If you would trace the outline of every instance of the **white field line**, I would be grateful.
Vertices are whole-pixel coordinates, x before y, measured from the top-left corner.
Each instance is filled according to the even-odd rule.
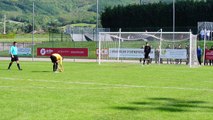
[[[54,83],[71,84],[88,85],[95,85],[100,86],[104,86],[106,87],[102,89],[110,88],[108,89],[113,88],[144,88],[161,89],[170,89],[183,90],[200,91],[204,91],[213,92],[213,89],[203,88],[187,88],[181,87],[165,86],[164,87],[150,86],[135,85],[119,84],[109,84],[103,83],[87,82],[72,82],[60,81],[44,80],[40,80],[26,79],[10,78],[8,78],[0,77],[0,80],[5,80],[20,81],[18,80],[22,81],[39,82]],[[42,87],[43,88],[56,89],[56,87]],[[68,89],[66,88],[60,88],[63,89]],[[84,88],[87,89],[91,89],[89,88]],[[5,87],[3,86],[1,87],[0,88]],[[41,87],[37,87],[40,88],[41,88]],[[96,89],[98,88],[93,88]],[[8,87],[10,87],[9,85]],[[100,87],[99,89],[101,89]]]
[[[5,89],[9,88],[20,89],[20,88],[25,89],[45,89],[60,90],[101,90],[106,89],[119,88],[120,90],[120,87],[109,87],[95,88],[90,88],[92,87],[88,88],[66,88],[52,87],[37,86],[30,86],[24,87],[10,86],[0,86],[0,90],[2,87],[2,89],[6,88]]]

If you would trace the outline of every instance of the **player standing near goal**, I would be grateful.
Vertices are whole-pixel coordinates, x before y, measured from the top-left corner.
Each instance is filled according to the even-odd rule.
[[[62,57],[60,54],[55,53],[51,55],[50,58],[53,64],[53,72],[56,72],[58,69],[59,72],[63,72],[64,71],[62,63],[63,58]],[[59,63],[59,67],[58,65]]]
[[[11,62],[9,63],[8,70],[10,70],[10,68],[12,65],[14,61],[16,61],[18,69],[21,70],[22,70],[20,67],[18,55],[17,44],[17,42],[13,42],[13,46],[11,46],[10,51],[11,58]]]
[[[151,52],[151,48],[148,43],[149,42],[146,42],[146,46],[144,48],[144,59],[143,63],[144,65],[146,60],[148,65],[150,63],[150,59],[149,54]]]
[[[201,60],[202,54],[202,50],[199,45],[197,48],[197,56],[199,64],[201,65]]]

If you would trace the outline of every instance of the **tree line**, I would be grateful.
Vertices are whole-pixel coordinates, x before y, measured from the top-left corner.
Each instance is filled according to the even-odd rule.
[[[115,30],[117,31],[120,27],[124,31],[137,31],[146,30],[155,31],[159,29],[160,28],[164,28],[165,31],[172,31],[173,21],[173,3],[168,3],[161,2],[157,3],[138,5],[134,5],[120,6],[120,5],[113,7],[107,7],[103,13],[101,15],[101,23],[103,27],[107,28],[111,28],[111,30]],[[213,21],[213,0],[207,0],[206,2],[202,1],[187,0],[185,1],[177,1],[175,4],[175,21],[176,31],[189,31],[189,29],[193,29],[196,32],[197,22],[202,21]]]

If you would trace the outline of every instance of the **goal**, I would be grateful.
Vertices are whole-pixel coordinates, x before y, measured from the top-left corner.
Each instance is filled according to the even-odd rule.
[[[165,32],[159,31],[161,32],[100,32],[99,35],[99,43],[97,51],[98,60],[99,64],[103,63],[104,62],[133,62],[138,63],[139,59],[143,59],[144,57],[144,49],[143,49],[146,43],[148,42],[151,47],[150,59],[151,63],[160,64],[183,64],[191,66],[189,67],[194,67],[198,66],[197,53],[197,36],[192,34],[191,32]]]

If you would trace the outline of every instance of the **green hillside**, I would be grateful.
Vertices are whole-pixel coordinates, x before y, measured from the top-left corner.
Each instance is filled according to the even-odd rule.
[[[50,27],[63,26],[68,24],[79,23],[96,23],[96,1],[98,0],[0,0],[0,28],[4,27],[3,26],[2,22],[5,14],[6,15],[8,21],[10,20],[24,23],[25,24],[21,24],[8,22],[7,26],[7,30],[11,32],[31,32],[32,28],[32,24],[31,26],[32,21],[33,1],[35,5],[35,17],[36,29],[39,30],[39,29],[46,30]],[[163,2],[171,2],[174,0],[99,0],[99,3],[100,13],[103,11],[106,6],[124,5],[131,4],[145,4],[162,1]],[[2,32],[2,29],[0,29],[0,32]]]
[[[72,23],[85,22],[90,23],[94,23],[96,14],[95,15],[96,9],[96,0],[5,0],[0,0],[0,18],[3,18],[3,15],[6,14],[8,18],[9,19],[22,22],[30,22],[32,18],[32,9],[33,1],[34,1],[35,5],[36,20],[37,19],[41,23],[45,23],[57,21],[62,24]],[[99,0],[99,6],[102,10],[107,6],[119,5],[134,4],[139,4],[141,0],[106,0]],[[149,0],[142,0],[143,3],[148,3]],[[158,0],[152,0],[152,2],[156,2],[160,0]]]

